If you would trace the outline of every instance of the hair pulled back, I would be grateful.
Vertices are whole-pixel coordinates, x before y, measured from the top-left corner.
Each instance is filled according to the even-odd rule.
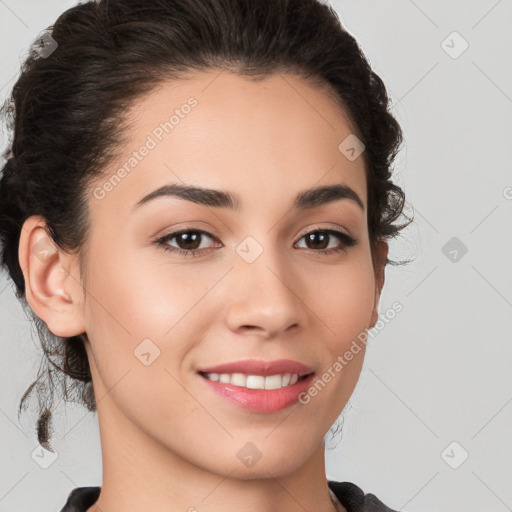
[[[346,31],[332,8],[318,0],[102,0],[84,2],[64,12],[42,36],[51,43],[46,52],[40,50],[40,37],[34,42],[3,110],[12,138],[7,149],[0,184],[0,217],[1,263],[14,282],[17,297],[37,328],[44,354],[38,376],[22,397],[18,415],[31,392],[37,389],[39,398],[38,441],[49,450],[50,428],[55,389],[59,389],[61,399],[83,403],[91,412],[97,409],[82,335],[66,338],[55,336],[27,305],[23,274],[18,261],[18,246],[23,222],[32,215],[40,215],[46,219],[48,234],[61,249],[80,256],[89,230],[86,191],[119,150],[123,136],[123,114],[136,98],[150,91],[161,82],[186,76],[187,72],[224,69],[255,80],[279,72],[293,72],[320,85],[326,85],[347,113],[363,143],[368,185],[368,226],[372,255],[377,241],[395,237],[410,221],[400,225],[394,224],[403,213],[405,198],[402,189],[391,181],[391,167],[402,141],[402,130],[389,111],[389,101],[383,81],[373,71],[353,36]]]

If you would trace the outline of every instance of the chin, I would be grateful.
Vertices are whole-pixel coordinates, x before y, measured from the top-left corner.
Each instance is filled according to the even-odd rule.
[[[233,464],[233,460],[230,456],[225,464],[228,474],[231,470],[230,478],[236,478],[241,480],[262,479],[268,479],[271,474],[274,477],[282,477],[287,475],[296,471],[305,464],[308,458],[307,454],[304,450],[305,446],[301,446],[302,450],[298,450],[297,442],[289,446],[278,445],[280,446],[273,445],[267,441],[265,446],[255,441],[254,445],[249,441],[245,443],[235,451],[235,464]]]
[[[277,478],[283,477],[296,471],[303,465],[304,461],[291,462],[290,460],[270,460],[264,461],[263,457],[251,467],[246,467],[242,464],[236,464],[235,467],[227,465],[226,464],[225,471],[216,471],[232,479],[236,479],[244,481],[260,479],[267,479],[271,476]]]

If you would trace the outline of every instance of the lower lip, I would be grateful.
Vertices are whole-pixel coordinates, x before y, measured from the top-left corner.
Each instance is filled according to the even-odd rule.
[[[200,374],[199,374],[212,391],[233,403],[245,409],[263,413],[270,413],[283,410],[298,402],[300,394],[308,389],[314,377],[314,372],[302,380],[298,380],[295,384],[278,389],[270,390],[246,388],[226,383],[211,380]]]

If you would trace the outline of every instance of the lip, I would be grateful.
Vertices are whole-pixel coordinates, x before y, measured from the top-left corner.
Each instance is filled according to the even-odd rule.
[[[215,366],[201,368],[196,371],[206,373],[243,373],[249,375],[256,375],[265,376],[288,373],[294,374],[295,372],[300,377],[314,372],[313,368],[294,360],[284,359],[269,361],[251,359],[249,360],[241,360]]]
[[[271,413],[283,410],[297,403],[300,395],[308,389],[312,382],[315,375],[313,368],[294,360],[284,359],[269,361],[251,359],[232,362],[215,366],[201,368],[197,370],[199,376],[209,389],[226,400],[244,409],[262,413]],[[293,374],[298,374],[299,379],[295,384],[272,390],[246,388],[241,386],[210,380],[203,374],[208,373],[243,373],[249,375],[256,375],[265,376],[288,373]]]
[[[206,376],[199,374],[200,379],[207,385],[210,390],[240,408],[260,413],[274,413],[285,409],[296,404],[299,400],[299,396],[309,388],[316,374],[312,373],[300,379],[294,384],[278,389],[269,390],[261,389],[252,389],[221,382],[209,380]]]

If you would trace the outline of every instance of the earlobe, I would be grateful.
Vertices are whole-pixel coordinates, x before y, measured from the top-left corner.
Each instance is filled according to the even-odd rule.
[[[371,320],[369,328],[373,328],[378,320],[379,314],[378,309],[380,296],[385,280],[385,270],[389,248],[387,241],[378,241],[376,249],[376,262],[374,276],[375,274],[375,287],[374,308],[373,308]]]
[[[44,321],[51,332],[57,336],[66,337],[74,336],[85,332],[81,306],[81,284],[72,273],[75,257],[62,251],[54,242],[45,229],[46,225],[45,219],[40,216],[31,216],[25,222],[21,230],[18,255],[20,266],[24,275],[26,300],[36,315]]]

